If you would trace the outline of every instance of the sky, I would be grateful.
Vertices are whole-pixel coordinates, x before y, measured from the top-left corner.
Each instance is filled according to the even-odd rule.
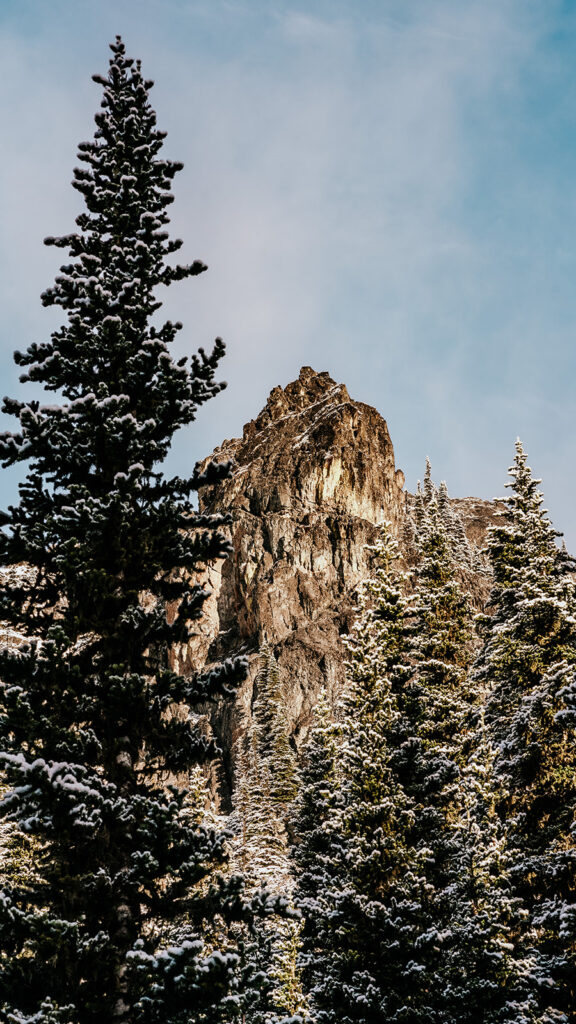
[[[39,297],[58,271],[60,251],[43,247],[42,238],[69,232],[82,200],[70,186],[78,142],[92,137],[101,92],[90,75],[107,71],[109,42],[120,33],[131,56],[141,57],[161,129],[167,130],[166,157],[184,161],[171,210],[173,233],[184,240],[183,258],[205,260],[209,273],[174,286],[166,296],[165,313],[184,322],[176,354],[210,346],[217,334],[228,343],[221,375],[229,384],[175,440],[167,469],[183,475],[225,438],[236,437],[264,405],[270,389],[295,379],[302,364],[327,371],[357,399],[376,407],[387,420],[399,466],[413,491],[429,455],[435,480],[446,480],[451,495],[491,497],[503,494],[516,437],[520,435],[554,523],[576,553],[576,345],[576,0],[71,0],[0,0],[0,352],[1,394],[31,398],[30,385],[20,385],[11,353],[50,336],[62,314],[42,308]],[[0,470],[0,506],[14,500],[20,469]],[[15,429],[15,420],[2,416],[1,429]]]

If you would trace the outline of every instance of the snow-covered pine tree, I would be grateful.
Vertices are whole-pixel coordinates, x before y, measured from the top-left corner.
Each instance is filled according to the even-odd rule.
[[[410,575],[414,592],[411,651],[410,658],[413,668],[410,683],[403,696],[422,701],[422,729],[418,730],[424,748],[441,739],[455,750],[459,742],[454,726],[462,723],[472,702],[472,695],[467,692],[466,674],[472,658],[472,614],[468,599],[455,577],[457,563],[444,507],[436,494],[426,507],[418,539],[419,562]]]
[[[296,754],[290,742],[286,705],[280,681],[278,666],[268,642],[264,641],[259,652],[259,669],[255,682],[255,695],[251,715],[247,718],[245,730],[238,743],[236,754],[235,811],[237,836],[238,858],[242,869],[255,885],[268,885],[277,892],[288,885],[290,874],[288,865],[286,823],[289,807],[297,791],[297,773]]]
[[[503,831],[494,813],[498,792],[491,768],[492,755],[482,732],[473,734],[472,724],[479,712],[481,693],[471,683],[469,671],[476,644],[470,602],[457,578],[468,563],[466,548],[455,542],[445,486],[441,485],[426,506],[419,535],[419,562],[410,574],[414,588],[409,653],[410,674],[398,695],[398,729],[392,741],[392,762],[403,790],[412,803],[415,821],[407,840],[423,861],[422,888],[412,896],[425,910],[414,938],[413,975],[404,993],[414,1021],[450,1021],[456,1024],[529,1021],[534,1007],[527,978],[532,964],[523,947],[514,952],[523,919],[521,903],[511,890]]]
[[[428,504],[434,499],[437,494],[437,488],[433,481],[432,476],[431,463],[429,457],[426,457],[426,465],[423,484],[423,489],[422,491],[425,503]]]
[[[522,444],[518,440],[509,485],[512,493],[505,499],[499,522],[489,533],[488,548],[494,579],[488,612],[479,620],[484,643],[475,668],[476,680],[487,691],[486,714],[487,729],[500,750],[495,768],[508,794],[500,806],[509,826],[509,840],[514,854],[513,877],[517,892],[524,898],[530,910],[540,953],[541,1003],[546,1012],[568,1015],[557,1019],[575,1020],[576,990],[576,606],[573,577],[574,562],[555,544],[558,536],[542,506],[543,497],[527,463]]]
[[[299,790],[291,809],[290,828],[293,838],[291,853],[296,881],[294,899],[303,917],[299,958],[305,991],[312,992],[323,975],[325,967],[326,925],[329,918],[331,890],[338,877],[338,865],[342,842],[339,813],[341,805],[341,788],[337,770],[340,727],[335,721],[332,709],[323,690],[314,709],[314,723],[302,753]]]
[[[349,692],[344,696],[341,723],[342,741],[334,754],[332,734],[321,721],[309,751],[306,784],[298,802],[296,859],[300,872],[296,895],[305,916],[303,962],[315,1019],[321,1024],[386,1021],[398,1010],[403,969],[411,960],[418,910],[410,915],[411,889],[421,876],[422,865],[408,848],[408,837],[414,822],[412,805],[402,789],[392,765],[391,739],[398,724],[397,692],[404,682],[408,606],[400,582],[390,572],[398,550],[387,532],[373,550],[378,565],[360,596],[361,613],[350,637]],[[315,822],[311,800],[319,796],[318,818]],[[407,909],[402,920],[397,908]]]
[[[236,855],[249,888],[265,888],[281,910],[290,907],[293,885],[290,868],[286,824],[290,804],[297,791],[296,755],[290,743],[286,705],[277,664],[269,644],[264,640],[260,650],[260,666],[255,682],[255,697],[251,717],[237,753],[235,813],[237,830]],[[269,987],[265,997],[246,1014],[246,1024],[271,1024],[303,1008],[303,999],[296,962],[299,945],[300,924],[289,911],[287,915],[276,913],[256,923],[251,944],[246,944],[254,961],[265,968],[269,978]]]
[[[467,569],[473,562],[473,552],[467,537],[463,521],[456,509],[451,505],[447,486],[445,481],[441,481],[438,489],[437,500],[438,509],[448,540],[453,560],[457,566]]]
[[[438,938],[442,951],[440,1020],[458,1024],[470,1024],[477,1021],[487,1024],[552,1024],[560,1024],[561,1019],[539,1015],[534,982],[538,964],[527,923],[527,913],[521,901],[515,893],[511,878],[512,857],[507,842],[506,829],[498,814],[497,806],[502,793],[494,772],[495,750],[488,741],[482,720],[468,759],[461,773],[456,807],[448,822],[453,831],[450,884],[442,894],[442,912],[439,916]]]
[[[500,906],[499,880],[485,897],[495,915],[489,927],[475,931],[474,921],[479,909],[474,900],[468,835],[462,823],[469,820],[470,800],[466,801],[465,750],[478,697],[469,686],[468,671],[473,652],[472,615],[469,601],[457,579],[460,550],[454,544],[441,488],[435,489],[422,514],[418,540],[419,560],[411,575],[413,590],[406,660],[408,666],[404,684],[397,692],[398,720],[389,741],[391,766],[414,814],[413,824],[406,836],[406,852],[411,862],[420,864],[420,875],[407,890],[407,923],[412,917],[412,957],[398,968],[397,1008],[406,1005],[406,1020],[467,1022],[517,1019],[504,1013],[506,1002],[511,1001],[516,1013],[515,978],[512,966],[500,962],[496,986],[482,974],[482,966],[491,969],[510,938],[510,906]],[[404,923],[405,910],[398,909],[398,919]],[[490,865],[498,874],[495,857]]]
[[[297,792],[296,754],[290,742],[286,701],[281,685],[279,669],[269,644],[264,640],[260,650],[260,670],[255,682],[256,696],[253,708],[254,726],[259,763],[268,776],[267,787],[271,808],[281,822],[285,823],[288,808]]]
[[[349,692],[344,701],[341,746],[332,754],[325,728],[315,736],[314,774],[304,775],[307,784],[298,799],[297,900],[305,916],[303,967],[319,1024],[391,1024],[400,1020],[409,1024],[466,1024],[528,1021],[529,1001],[521,979],[525,964],[508,953],[518,932],[520,907],[510,888],[500,847],[504,839],[493,824],[494,797],[487,777],[477,784],[480,772],[466,763],[465,746],[477,697],[466,686],[466,670],[471,657],[470,610],[455,581],[449,544],[434,496],[426,508],[420,539],[421,561],[411,577],[415,592],[407,599],[408,580],[393,575],[395,544],[387,535],[376,549],[380,562],[365,589],[358,621],[350,638]],[[486,829],[486,843],[471,851],[468,842]],[[317,793],[321,813],[315,822],[311,803]]]
[[[425,515],[426,505],[427,505],[420,481],[418,481],[416,493],[414,499],[413,506],[411,510],[412,516],[417,534],[421,528]]]
[[[432,470],[429,458],[427,458],[423,486],[418,482],[415,496],[407,496],[407,514],[404,528],[410,554],[418,548],[420,535],[425,526],[429,509],[433,505],[441,519],[455,569],[460,574],[464,574],[473,567],[476,551],[470,544],[467,537],[463,519],[450,500],[447,486],[444,480],[437,487],[432,478]]]
[[[228,984],[236,962],[233,953],[204,950],[196,926],[217,912],[225,918],[238,906],[238,883],[233,878],[199,897],[195,885],[222,856],[223,838],[217,831],[186,820],[184,791],[160,783],[167,773],[182,775],[211,750],[186,713],[168,713],[176,705],[192,707],[234,687],[246,670],[241,658],[187,679],[170,670],[166,653],[171,643],[187,639],[190,621],[200,617],[206,591],[190,581],[198,567],[229,552],[220,517],[197,515],[190,496],[200,483],[227,474],[228,467],[210,466],[201,477],[167,479],[159,468],[176,429],[193,421],[197,408],[221,389],[214,376],[225,347],[218,339],[212,352],[174,361],[168,350],[181,324],[156,322],[158,287],[203,272],[204,264],[174,265],[167,259],[182,246],[166,233],[172,180],[181,165],[160,157],[163,139],[147,96],[151,86],[117,37],[107,77],[94,76],[104,91],[94,141],[81,143],[73,184],[85,198],[86,210],[77,219],[78,233],[45,240],[70,254],[43,303],[63,307],[68,321],[45,342],[15,356],[29,379],[58,394],[61,405],[5,399],[4,410],[20,418],[20,432],[1,435],[0,449],[5,466],[32,460],[18,503],[5,514],[0,556],[3,564],[24,562],[33,567],[34,584],[9,586],[2,592],[0,616],[29,637],[27,646],[0,652],[2,764],[11,789],[1,804],[3,816],[43,845],[38,881],[8,884],[0,901],[0,1004],[4,1021],[88,1024],[234,1020],[237,1004]],[[155,925],[186,914],[191,925],[178,943],[162,948]],[[166,621],[165,601],[178,608],[173,621]]]

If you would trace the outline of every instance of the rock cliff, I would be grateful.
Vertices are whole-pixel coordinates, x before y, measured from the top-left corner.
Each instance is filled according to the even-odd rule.
[[[343,655],[340,637],[352,624],[354,590],[369,571],[370,554],[365,547],[375,539],[377,525],[386,520],[400,533],[404,506],[404,474],[395,468],[393,447],[385,421],[375,409],[351,399],[345,386],[336,383],[329,375],[304,367],[295,382],[272,391],[264,410],[244,428],[242,438],[226,441],[210,456],[219,461],[234,459],[235,466],[232,478],[200,492],[200,510],[232,513],[232,557],[207,572],[212,594],[195,638],[176,654],[179,669],[242,651],[249,655],[252,670],[234,708],[219,711],[214,724],[228,750],[241,726],[242,712],[250,708],[259,645],[265,637],[272,645],[288,695],[288,712],[296,744],[310,723],[312,708],[323,685],[333,695],[343,678]]]
[[[221,705],[212,721],[224,749],[229,753],[250,709],[260,644],[267,638],[276,656],[287,695],[290,724],[296,745],[307,731],[316,699],[322,686],[333,696],[344,679],[342,637],[353,620],[355,591],[370,569],[370,553],[366,546],[375,540],[378,525],[387,520],[401,541],[405,511],[404,474],[395,467],[393,447],[385,420],[375,409],[351,399],[345,386],[337,383],[327,374],[304,367],[296,381],[272,391],[263,411],[244,427],[242,438],[225,441],[209,458],[235,461],[232,477],[199,493],[201,511],[232,513],[232,557],[207,571],[207,581],[212,592],[195,637],[175,654],[176,667],[182,671],[241,651],[249,656],[251,670],[234,706]],[[484,503],[480,502],[472,518],[476,535]],[[227,757],[226,773],[230,782],[231,758]]]

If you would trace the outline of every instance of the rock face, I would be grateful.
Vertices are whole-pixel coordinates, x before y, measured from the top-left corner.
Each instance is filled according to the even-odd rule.
[[[501,500],[490,501],[473,497],[451,498],[452,507],[456,510],[463,522],[467,536],[470,542],[480,547],[484,544],[487,529],[498,522],[498,511],[504,507]]]
[[[250,707],[260,644],[266,638],[273,648],[288,696],[288,713],[296,744],[307,729],[318,693],[323,686],[333,695],[343,678],[343,652],[340,636],[351,627],[354,591],[369,570],[370,553],[365,546],[375,540],[377,525],[387,519],[399,533],[404,515],[403,473],[395,468],[393,448],[385,421],[375,409],[351,399],[345,387],[334,382],[329,375],[304,367],[295,382],[272,391],[264,410],[244,428],[242,438],[224,442],[210,458],[235,461],[232,478],[200,492],[200,510],[232,513],[233,556],[206,573],[212,594],[195,638],[176,655],[179,670],[240,652],[248,654],[252,669],[234,708],[217,712],[214,725],[228,751],[242,725],[242,713]]]
[[[386,520],[402,542],[405,512],[404,474],[395,468],[393,447],[385,420],[375,409],[351,399],[345,386],[337,384],[328,374],[303,367],[296,382],[272,390],[264,410],[244,428],[242,438],[226,441],[209,457],[218,461],[235,460],[232,477],[199,493],[201,512],[231,512],[233,555],[205,573],[212,592],[195,636],[175,654],[176,669],[182,671],[238,653],[247,653],[251,669],[235,703],[224,703],[210,718],[225,753],[224,790],[230,792],[234,744],[250,713],[261,642],[268,639],[277,660],[286,693],[290,728],[297,746],[307,732],[319,691],[324,686],[331,697],[337,693],[344,677],[342,634],[349,631],[355,612],[355,595],[359,582],[369,574],[371,555],[367,547],[376,539],[378,526]],[[476,541],[492,514],[490,503],[465,498],[471,540]]]

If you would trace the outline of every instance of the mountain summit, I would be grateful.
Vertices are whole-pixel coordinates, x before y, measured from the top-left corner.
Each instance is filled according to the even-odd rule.
[[[194,639],[176,654],[177,667],[181,671],[237,653],[247,653],[253,668],[232,711],[224,704],[214,723],[225,751],[231,751],[243,714],[250,709],[259,648],[265,639],[272,647],[286,692],[290,724],[296,743],[307,730],[320,690],[325,687],[330,697],[338,691],[344,677],[341,634],[347,632],[354,618],[354,590],[369,571],[371,555],[366,546],[376,539],[379,524],[387,519],[399,534],[404,516],[404,474],[395,468],[393,447],[385,420],[374,408],[351,399],[345,386],[334,381],[327,373],[303,367],[296,381],[273,389],[263,410],[244,427],[242,438],[227,440],[209,457],[218,461],[233,459],[235,467],[232,477],[200,491],[200,509],[204,512],[232,513],[232,555],[206,574],[212,593]]]

